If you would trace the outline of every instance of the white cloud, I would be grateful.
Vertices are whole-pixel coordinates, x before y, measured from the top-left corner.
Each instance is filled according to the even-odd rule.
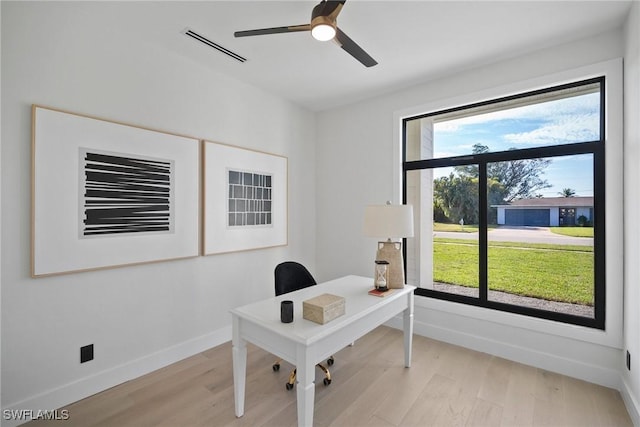
[[[540,146],[565,142],[587,141],[597,139],[599,134],[599,93],[591,94],[563,99],[481,114],[443,122],[435,123],[433,128],[440,133],[446,133],[465,132],[465,126],[484,123],[488,124],[503,120],[515,121],[519,120],[536,121],[543,123],[539,128],[529,131],[517,132],[517,126],[513,125],[515,131],[501,136],[508,142],[515,144],[523,144]],[[474,134],[479,132],[474,130]]]
[[[590,141],[598,139],[599,133],[599,125],[597,116],[583,114],[581,115],[562,115],[551,118],[548,123],[532,131],[506,134],[504,138],[508,141],[515,144],[521,145],[525,144],[535,146],[560,144],[561,143]]]

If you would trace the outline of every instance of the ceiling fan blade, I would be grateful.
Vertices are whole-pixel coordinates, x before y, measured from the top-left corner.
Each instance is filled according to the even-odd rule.
[[[330,18],[335,21],[335,20],[341,11],[343,7],[346,0],[341,1],[326,1],[323,9],[321,14]]]
[[[377,65],[378,63],[358,45],[342,31],[338,28],[336,28],[336,34],[334,39],[342,48],[344,50],[351,55],[360,62],[367,67],[371,67]]]
[[[263,35],[294,32],[307,31],[311,31],[311,24],[305,24],[303,25],[298,25],[282,27],[267,28],[261,29],[241,31],[236,31],[234,34],[235,37],[241,37]]]

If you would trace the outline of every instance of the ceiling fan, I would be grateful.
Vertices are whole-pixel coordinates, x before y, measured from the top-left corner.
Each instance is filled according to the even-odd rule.
[[[340,47],[368,68],[377,65],[377,61],[368,54],[357,44],[342,31],[337,26],[336,19],[346,1],[332,1],[322,0],[319,4],[314,7],[312,12],[310,24],[288,26],[242,31],[238,31],[234,33],[234,37],[241,37],[293,32],[310,31],[315,39],[322,41],[334,40]]]

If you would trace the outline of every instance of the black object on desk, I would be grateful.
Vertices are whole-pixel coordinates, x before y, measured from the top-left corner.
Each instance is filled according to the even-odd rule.
[[[284,323],[289,323],[293,322],[293,310],[294,308],[293,301],[289,300],[285,300],[281,302],[281,321]]]

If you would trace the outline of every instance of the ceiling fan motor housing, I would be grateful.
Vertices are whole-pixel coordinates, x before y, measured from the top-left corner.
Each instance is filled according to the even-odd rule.
[[[335,16],[332,14],[325,14],[326,2],[323,1],[314,7],[312,11],[311,22],[310,23],[312,34],[316,39],[325,41],[332,39],[335,35],[337,26]],[[327,28],[322,31],[321,26],[330,27],[333,31]]]

